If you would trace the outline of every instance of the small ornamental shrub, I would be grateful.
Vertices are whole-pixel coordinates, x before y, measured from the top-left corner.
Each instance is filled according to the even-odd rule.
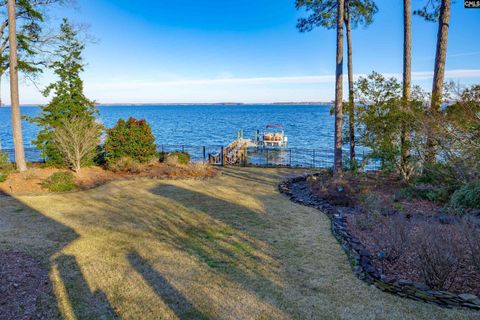
[[[73,118],[64,120],[58,127],[56,127],[53,134],[54,140],[59,151],[63,156],[65,164],[76,172],[80,172],[82,165],[86,165],[93,163],[96,149],[100,141],[100,137],[102,130],[102,126],[98,124],[90,118],[73,117]]]
[[[76,186],[74,176],[72,172],[57,172],[53,174],[42,183],[42,186],[52,192],[64,192],[76,190]]]
[[[461,184],[455,177],[454,169],[450,165],[439,163],[434,164],[429,164],[425,166],[422,174],[415,178],[413,185],[411,186],[413,195],[417,198],[426,199],[430,201],[443,204],[448,202],[452,194]]]
[[[114,172],[129,173],[136,173],[140,172],[140,164],[136,161],[131,158],[127,157],[122,157],[122,158],[108,162],[108,169]]]
[[[403,256],[406,250],[409,236],[408,227],[408,220],[402,215],[398,214],[393,216],[380,218],[376,227],[377,231],[372,233],[374,242],[378,251],[382,253],[385,260],[391,262],[395,262]]]
[[[398,202],[404,200],[410,200],[414,198],[415,192],[414,188],[410,187],[404,187],[406,188],[402,188],[394,193],[393,197],[393,201],[396,202]]]
[[[412,242],[417,256],[415,262],[420,270],[423,279],[426,284],[433,289],[438,290],[448,290],[455,281],[457,277],[459,269],[464,262],[465,250],[464,244],[460,241],[463,231],[454,225],[447,225],[433,224],[425,222],[420,232],[417,232]]]
[[[191,159],[190,154],[186,152],[160,152],[159,154],[159,158],[160,162],[165,163],[169,163],[169,161],[172,162],[171,158],[175,159],[176,156],[176,164],[180,164],[184,165],[189,163]]]
[[[177,155],[168,155],[164,163],[165,163],[170,166],[176,166],[180,164],[179,161],[179,159]]]
[[[194,162],[196,163],[192,163],[189,167],[191,171],[191,175],[194,176],[207,176],[212,174],[212,169],[208,163],[204,162]]]
[[[8,159],[8,155],[5,153],[0,151],[0,168],[1,168],[6,165],[9,164]]]
[[[456,209],[480,209],[480,180],[465,185],[453,193],[453,194],[450,200],[450,206]]]
[[[104,146],[105,154],[107,162],[115,161],[123,157],[128,157],[140,163],[144,163],[149,161],[157,156],[155,141],[152,131],[148,123],[144,120],[139,120],[130,117],[127,121],[120,119],[112,129],[107,130],[107,138]]]
[[[470,251],[469,256],[472,263],[480,274],[480,226],[476,220],[475,222],[475,218],[470,217],[466,217],[462,222],[462,230],[464,231],[466,240],[467,240],[468,248]]]
[[[414,191],[415,197],[428,200],[437,203],[443,204],[448,202],[451,192],[451,191],[443,187],[436,185],[438,186],[427,184],[422,184],[415,186]]]
[[[0,183],[5,182],[7,179],[10,173],[11,172],[2,169],[1,171],[0,169]]]
[[[7,180],[8,176],[13,170],[14,169],[12,164],[8,161],[8,156],[6,153],[2,152],[0,152],[0,182],[4,182]]]
[[[402,191],[404,196],[409,197],[429,200],[436,203],[443,204],[448,203],[453,192],[460,187],[461,183],[455,177],[453,168],[447,164],[438,163],[434,164],[429,164],[424,167],[423,173],[414,179],[412,185],[409,186]]]

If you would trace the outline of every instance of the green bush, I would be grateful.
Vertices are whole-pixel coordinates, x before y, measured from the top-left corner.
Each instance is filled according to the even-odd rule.
[[[443,204],[449,201],[450,196],[453,191],[449,188],[442,187],[442,186],[427,184],[422,184],[414,186],[412,192],[416,198],[425,199],[434,202]]]
[[[178,165],[179,164],[183,164],[181,165],[187,164],[190,162],[191,158],[190,154],[186,152],[160,152],[159,154],[159,158],[160,162],[165,163],[166,163],[169,158],[176,157]]]
[[[356,227],[362,230],[371,230],[377,225],[381,218],[386,212],[387,208],[385,202],[381,198],[374,194],[371,194],[363,199],[362,204],[363,209],[361,213],[355,216],[354,223]]]
[[[456,179],[453,168],[447,164],[439,163],[429,164],[424,167],[422,174],[418,176],[413,180],[413,184],[408,189],[410,194],[416,198],[425,199],[434,202],[444,204],[448,202],[451,195],[461,186],[460,182]]]
[[[5,165],[9,164],[8,160],[8,156],[5,152],[1,152],[0,150],[0,168],[1,168]]]
[[[72,172],[56,172],[43,182],[42,186],[52,192],[64,192],[71,191],[75,190],[77,186],[76,186],[74,177]]]
[[[453,194],[450,200],[450,206],[456,209],[480,209],[480,180],[472,182],[465,185],[453,193]]]
[[[7,180],[8,176],[13,170],[14,169],[12,164],[8,161],[8,156],[6,153],[2,152],[0,152],[0,182],[3,182]]]
[[[155,140],[149,125],[145,120],[139,120],[131,117],[126,121],[120,118],[114,128],[107,130],[107,138],[104,147],[106,160],[109,162],[117,160],[124,157],[128,157],[140,163],[148,162],[157,156]]]
[[[459,186],[460,182],[456,179],[454,169],[447,164],[441,163],[436,163],[432,164],[426,164],[421,175],[417,177],[414,181],[416,183],[428,184],[437,185],[441,185],[447,187],[452,190],[454,190]]]
[[[398,202],[404,200],[409,200],[413,199],[415,195],[415,191],[414,188],[413,188],[409,186],[409,187],[402,188],[394,193],[393,197],[393,201],[396,202]]]

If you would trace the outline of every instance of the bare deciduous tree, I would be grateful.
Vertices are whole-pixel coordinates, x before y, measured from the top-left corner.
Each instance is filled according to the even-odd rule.
[[[458,271],[462,264],[465,254],[465,246],[457,239],[461,238],[462,231],[458,226],[450,225],[437,225],[424,222],[421,232],[418,232],[413,240],[414,249],[417,255],[417,263],[426,284],[432,288],[438,290],[448,290],[455,281],[458,275]]]
[[[99,137],[101,130],[101,125],[100,125],[88,118],[75,117],[62,121],[62,125],[54,129],[54,138],[59,150],[65,158],[65,162],[76,172],[80,172],[82,165],[86,159],[88,159],[99,143]]]

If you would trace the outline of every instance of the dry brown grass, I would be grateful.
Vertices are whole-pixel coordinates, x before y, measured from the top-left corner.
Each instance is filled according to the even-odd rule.
[[[16,249],[40,258],[49,269],[54,291],[53,305],[57,306],[61,317],[68,319],[92,319],[120,317],[124,319],[199,319],[204,318],[237,319],[478,319],[479,313],[462,310],[450,310],[389,295],[367,285],[354,277],[344,253],[331,234],[329,219],[314,209],[296,205],[277,192],[277,183],[282,176],[300,174],[297,170],[238,168],[224,168],[221,176],[209,180],[133,181],[117,181],[92,190],[71,194],[48,195],[12,198],[0,197],[0,249]]]

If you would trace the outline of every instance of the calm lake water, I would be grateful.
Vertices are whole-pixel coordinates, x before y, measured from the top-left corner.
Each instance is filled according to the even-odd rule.
[[[255,149],[249,152],[247,160],[250,164],[331,167],[333,162],[334,119],[330,114],[330,105],[247,105],[233,106],[177,105],[146,106],[130,105],[100,106],[98,120],[108,128],[113,127],[119,118],[126,119],[131,116],[140,119],[146,119],[151,125],[159,150],[168,151],[185,151],[191,154],[193,160],[205,160],[209,154],[215,155],[221,152],[220,146],[226,146],[236,138],[238,130],[243,129],[245,138],[253,138],[256,130],[263,130],[267,124],[283,124],[289,143],[289,150],[269,150]],[[6,151],[13,162],[14,156],[12,138],[10,108],[0,108],[0,141],[2,149]],[[27,161],[43,160],[32,143],[38,132],[37,125],[24,121],[23,130]],[[22,115],[33,117],[41,110],[37,107],[21,107]],[[361,161],[368,151],[357,145],[357,161]],[[344,146],[344,160],[348,159],[348,146]],[[373,170],[379,166],[376,162],[367,167]],[[212,146],[205,149],[201,146]]]
[[[331,148],[333,142],[334,128],[333,118],[329,113],[330,106],[326,105],[252,105],[230,106],[178,106],[174,105],[164,106],[129,106],[99,106],[99,120],[107,127],[112,127],[120,117],[126,119],[130,116],[140,119],[145,119],[150,123],[158,145],[226,145],[236,138],[236,132],[240,129],[244,129],[244,136],[253,138],[254,131],[258,129],[262,130],[269,122],[283,125],[289,140],[289,147],[300,148]],[[11,126],[10,108],[0,108],[0,141],[3,149],[13,149]],[[38,132],[36,125],[23,121],[23,127],[24,139],[26,148],[33,147],[32,141]],[[35,116],[40,110],[36,107],[21,107],[22,115]]]

